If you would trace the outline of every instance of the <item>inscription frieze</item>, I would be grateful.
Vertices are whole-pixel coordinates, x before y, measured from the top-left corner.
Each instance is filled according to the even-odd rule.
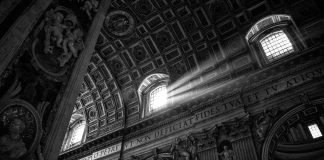
[[[224,103],[215,104],[215,105],[211,107],[201,111],[188,118],[177,121],[166,126],[133,139],[126,141],[123,146],[124,151],[125,151],[140,145],[151,142],[169,135],[179,131],[184,130],[193,126],[193,125],[202,121],[218,115],[237,108],[243,106],[243,103],[240,97],[234,97],[233,99]],[[121,144],[119,143],[104,149],[98,151],[93,153],[92,155],[85,157],[79,160],[94,160],[102,157],[107,156],[120,151],[121,149]]]
[[[282,80],[278,82],[255,91],[245,95],[243,95],[243,100],[245,104],[252,104],[265,99],[269,98],[274,95],[278,94],[278,93],[289,89],[296,86],[303,84],[312,80],[315,78],[323,77],[323,73],[324,67],[322,66],[301,73]]]

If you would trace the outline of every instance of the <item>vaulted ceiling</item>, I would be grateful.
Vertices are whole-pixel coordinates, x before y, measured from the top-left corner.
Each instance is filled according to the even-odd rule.
[[[191,0],[174,0],[170,1],[164,0],[114,0],[107,15],[104,24],[97,42],[95,52],[88,67],[88,72],[85,76],[81,90],[75,106],[75,114],[84,114],[87,120],[88,126],[87,141],[102,136],[124,127],[140,122],[142,109],[137,91],[140,84],[147,76],[156,73],[163,73],[170,76],[171,81],[174,81],[187,72],[194,69],[205,61],[210,60],[215,62],[212,67],[213,72],[212,76],[219,76],[223,79],[230,79],[254,69],[257,65],[247,46],[244,38],[249,28],[258,20],[268,14],[270,10],[275,8],[283,3],[279,1],[241,0],[211,0],[207,1]],[[308,6],[314,4],[307,1]]]

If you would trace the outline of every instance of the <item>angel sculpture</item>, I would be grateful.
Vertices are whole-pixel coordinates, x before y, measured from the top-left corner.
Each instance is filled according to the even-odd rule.
[[[224,150],[219,154],[224,157],[221,159],[226,160],[235,160],[235,156],[234,151],[229,148],[229,147],[225,145],[223,148]]]
[[[64,37],[61,48],[63,49],[63,53],[57,58],[60,64],[60,67],[64,66],[69,60],[72,56],[77,57],[77,53],[81,50],[83,49],[83,45],[82,41],[83,33],[81,29],[76,27],[77,23],[77,19],[75,15],[70,14],[66,16],[66,17],[64,20],[64,24],[66,24],[67,28],[66,27]]]
[[[199,146],[201,145],[198,140],[198,139],[191,135],[189,135],[187,139],[188,142],[186,143],[188,143],[190,156],[192,160],[199,160],[198,151]]]
[[[66,33],[66,37],[63,41],[63,47],[62,47],[64,52],[57,58],[60,64],[60,67],[62,67],[69,61],[73,54],[74,58],[75,57],[79,56],[77,54],[79,50],[83,49],[83,44],[82,42],[83,32],[79,29],[78,28],[72,31],[67,31]]]
[[[84,1],[83,7],[80,8],[85,11],[90,20],[92,20],[92,17],[91,12],[97,12],[97,9],[99,5],[99,2],[96,0],[88,0]]]
[[[57,47],[61,47],[62,46],[63,38],[63,31],[68,27],[64,24],[63,23],[64,16],[63,14],[59,12],[55,12],[51,10],[46,13],[46,17],[47,16],[45,20],[46,24],[44,28],[45,32],[44,50],[45,54],[49,54],[48,53],[52,54],[54,46],[51,46],[51,41],[55,41],[55,43]]]

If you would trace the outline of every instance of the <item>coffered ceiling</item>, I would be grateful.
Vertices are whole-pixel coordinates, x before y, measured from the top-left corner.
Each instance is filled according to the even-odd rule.
[[[284,2],[275,0],[266,1],[256,0],[208,0],[204,1],[196,0],[119,0],[114,0],[105,20],[104,24],[97,42],[96,48],[84,79],[83,85],[75,106],[75,113],[84,114],[87,120],[88,126],[87,140],[105,135],[121,128],[125,125],[129,126],[141,121],[142,106],[139,99],[138,88],[141,82],[148,76],[155,73],[162,73],[170,76],[171,83],[184,74],[194,69],[208,60],[215,62],[212,67],[213,72],[212,77],[219,77],[224,80],[233,78],[241,74],[254,70],[257,66],[244,38],[249,28],[259,19],[270,14],[270,10],[279,7]],[[308,5],[311,9],[313,3],[303,1],[292,6]],[[201,76],[202,80],[210,78]]]

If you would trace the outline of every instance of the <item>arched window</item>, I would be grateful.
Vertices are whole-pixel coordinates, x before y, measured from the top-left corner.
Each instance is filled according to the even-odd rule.
[[[152,112],[157,111],[165,107],[167,102],[167,92],[166,85],[163,84],[156,87],[150,92],[149,97],[149,112]]]
[[[283,31],[284,30],[280,30],[271,33],[262,38],[260,41],[261,44],[264,52],[267,58],[270,62],[295,51],[292,44],[290,40],[287,36]]]
[[[76,146],[81,145],[84,140],[84,138],[83,138],[86,132],[85,133],[86,127],[86,122],[83,114],[75,113],[71,116],[69,127],[66,133],[62,147],[61,151],[65,151]]]
[[[166,108],[169,100],[167,97],[167,85],[169,80],[169,76],[165,74],[157,73],[159,74],[154,74],[150,75],[144,79],[140,85],[138,90],[138,94],[140,97],[140,102],[142,106],[142,118],[150,116],[157,113],[162,110]]]
[[[308,128],[311,134],[313,139],[317,138],[322,137],[322,134],[317,124],[315,122],[314,124],[308,125]]]
[[[70,142],[69,147],[72,147],[77,145],[81,143],[85,127],[85,123],[86,122],[82,121],[80,122],[71,128],[71,138]]]
[[[250,45],[251,49],[256,57],[258,61],[261,66],[265,65],[280,59],[288,55],[292,55],[305,48],[306,46],[301,38],[301,35],[298,29],[292,19],[289,15],[270,15],[260,20],[253,25],[246,35],[246,39]]]

